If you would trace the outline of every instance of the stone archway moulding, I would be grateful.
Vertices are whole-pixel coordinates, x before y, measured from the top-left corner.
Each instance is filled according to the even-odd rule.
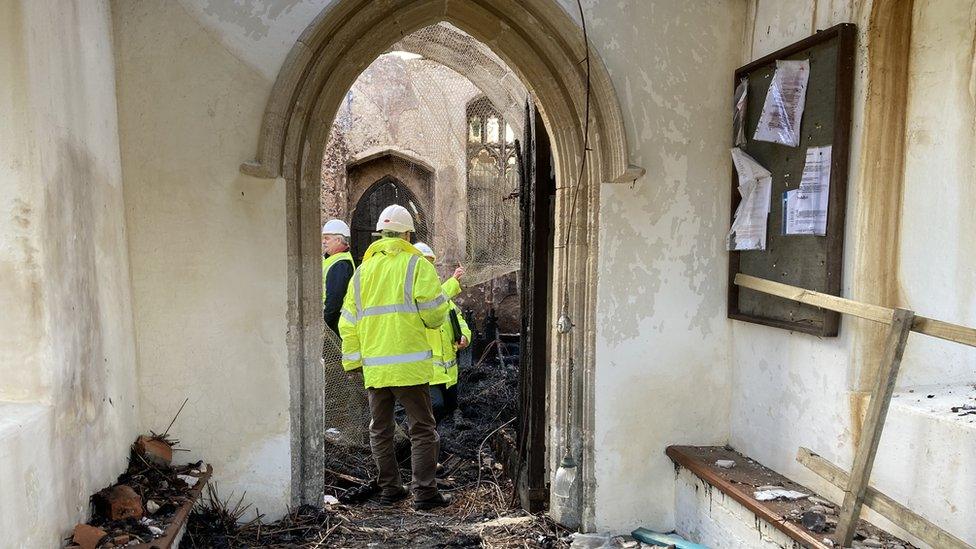
[[[286,185],[288,268],[287,338],[292,399],[292,499],[296,502],[320,503],[323,491],[322,459],[324,455],[321,283],[319,220],[321,160],[333,119],[349,87],[373,60],[411,32],[445,20],[485,44],[513,69],[535,98],[552,140],[557,186],[552,319],[558,315],[564,303],[576,326],[568,336],[551,332],[552,380],[549,390],[550,464],[557,465],[568,411],[566,388],[572,374],[575,398],[567,437],[582,464],[572,511],[559,518],[568,523],[592,524],[595,330],[597,219],[600,183],[629,183],[644,174],[644,169],[631,165],[620,107],[607,71],[594,47],[590,47],[590,121],[589,154],[577,198],[573,190],[583,155],[583,122],[587,82],[584,59],[587,51],[579,27],[554,0],[336,0],[313,20],[288,55],[277,78],[265,112],[255,160],[240,166],[243,173],[258,177],[283,179]],[[576,229],[565,239],[570,220]]]
[[[502,61],[490,53],[485,46],[469,35],[445,24],[440,24],[427,28],[432,31],[421,34],[415,33],[405,36],[392,46],[390,50],[397,50],[415,53],[443,65],[468,79],[483,93],[512,127],[517,135],[523,132],[524,111],[527,91],[522,83]]]
[[[355,167],[385,156],[393,157],[417,166],[425,170],[428,174],[432,174],[436,171],[431,162],[423,158],[415,152],[403,149],[385,146],[369,148],[353,156],[346,164],[347,169]]]
[[[296,100],[305,86],[321,87],[326,80],[333,81],[337,75],[311,71],[322,49],[340,35],[347,25],[368,20],[362,16],[387,17],[397,33],[394,39],[374,43],[367,62],[358,59],[344,59],[356,65],[349,86],[372,60],[415,30],[440,21],[450,22],[487,45],[514,69],[540,100],[547,123],[552,124],[542,97],[551,91],[559,94],[578,111],[577,116],[564,122],[581,124],[586,77],[581,62],[586,55],[579,26],[552,0],[530,0],[499,2],[484,0],[453,2],[446,0],[375,2],[368,0],[341,0],[320,14],[302,34],[288,55],[277,77],[264,116],[255,160],[242,165],[242,172],[256,177],[275,178],[283,173],[286,142],[291,122],[307,118],[308,113],[295,113]],[[591,121],[591,146],[598,147],[603,168],[600,180],[605,183],[630,183],[644,174],[645,170],[629,162],[626,136],[618,100],[605,66],[591,44]],[[527,54],[521,48],[532,48],[533,57],[550,66],[531,68],[528,63],[512,61],[512,56]],[[334,51],[329,56],[338,60],[344,57]],[[358,40],[357,49],[370,47]],[[347,35],[344,46],[352,46]],[[487,23],[480,28],[473,28],[481,22]]]

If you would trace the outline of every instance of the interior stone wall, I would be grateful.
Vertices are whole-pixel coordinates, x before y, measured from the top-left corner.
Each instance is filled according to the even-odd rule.
[[[141,431],[165,429],[185,398],[189,400],[171,432],[189,452],[178,453],[179,460],[211,462],[222,495],[240,497],[246,490],[250,504],[272,519],[285,512],[293,496],[291,390],[287,356],[287,266],[285,190],[283,180],[253,178],[239,173],[239,163],[253,155],[263,111],[273,80],[228,49],[188,3],[157,0],[138,2],[119,0],[112,3],[125,204],[131,262],[132,299],[138,342],[138,387],[141,411],[135,418]],[[232,18],[240,7],[223,1],[208,5],[220,16]],[[259,42],[251,42],[255,54],[267,53]],[[248,41],[262,35],[247,25],[235,28],[256,32]],[[288,10],[277,10],[278,16],[288,17]]]
[[[0,248],[0,511],[0,545],[12,547],[58,547],[75,523],[88,518],[90,495],[113,482],[127,463],[128,449],[137,434],[139,408],[129,266],[120,159],[111,20],[108,1],[13,1],[0,2]]]
[[[729,359],[729,321],[725,318],[727,257],[722,243],[728,225],[731,74],[737,65],[746,6],[738,1],[686,2],[659,0],[611,2],[583,2],[590,38],[605,61],[620,99],[633,161],[646,168],[647,174],[632,185],[603,185],[600,198],[595,377],[595,491],[593,529],[626,532],[639,525],[667,532],[675,527],[675,478],[673,465],[663,452],[669,444],[725,444],[729,430],[731,367]],[[574,2],[565,1],[566,11],[573,13]]]

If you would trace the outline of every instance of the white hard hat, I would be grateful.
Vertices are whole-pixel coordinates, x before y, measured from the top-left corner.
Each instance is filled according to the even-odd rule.
[[[341,235],[349,238],[351,235],[349,226],[344,221],[337,219],[331,219],[322,227],[322,234],[328,234]]]
[[[376,228],[377,231],[384,231],[384,230],[402,233],[415,231],[413,219],[407,209],[402,206],[394,204],[389,206],[382,211],[379,217]]]
[[[430,246],[422,242],[414,243],[414,247],[419,251],[426,257],[432,259],[436,257],[434,252]]]

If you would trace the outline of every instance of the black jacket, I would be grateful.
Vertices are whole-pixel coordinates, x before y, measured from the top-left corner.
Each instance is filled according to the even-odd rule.
[[[342,260],[332,265],[327,274],[325,287],[326,299],[323,309],[325,325],[338,334],[338,323],[342,306],[349,283],[355,271],[349,261]]]

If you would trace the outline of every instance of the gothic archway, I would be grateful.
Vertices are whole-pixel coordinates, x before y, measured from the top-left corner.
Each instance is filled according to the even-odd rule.
[[[557,335],[553,327],[551,342],[552,369],[549,409],[550,437],[558,448],[566,428],[581,460],[579,491],[573,497],[584,527],[593,520],[593,379],[599,188],[601,183],[631,183],[645,171],[629,163],[627,141],[619,104],[608,74],[594,47],[586,47],[580,28],[555,0],[521,0],[517,2],[490,0],[392,0],[336,0],[317,17],[299,38],[282,66],[265,111],[256,159],[241,166],[243,172],[256,177],[280,178],[286,186],[288,265],[288,340],[292,393],[292,491],[295,502],[320,502],[323,488],[322,454],[324,441],[322,392],[324,377],[320,363],[322,336],[319,213],[321,158],[336,111],[355,78],[375,59],[404,35],[444,20],[481,41],[511,67],[535,97],[552,142],[557,189],[553,289],[552,318],[568,313],[575,326],[569,334]],[[578,410],[569,415],[566,387],[573,372]],[[583,149],[584,113],[589,113],[589,148]],[[566,231],[571,225],[575,228],[567,239]],[[586,171],[580,172],[584,153]]]
[[[357,264],[361,262],[364,253],[374,239],[375,227],[380,212],[386,207],[392,204],[398,204],[408,209],[413,215],[416,229],[415,241],[430,242],[430,221],[425,204],[405,185],[393,176],[385,176],[369,187],[358,200],[351,214],[351,249]]]

